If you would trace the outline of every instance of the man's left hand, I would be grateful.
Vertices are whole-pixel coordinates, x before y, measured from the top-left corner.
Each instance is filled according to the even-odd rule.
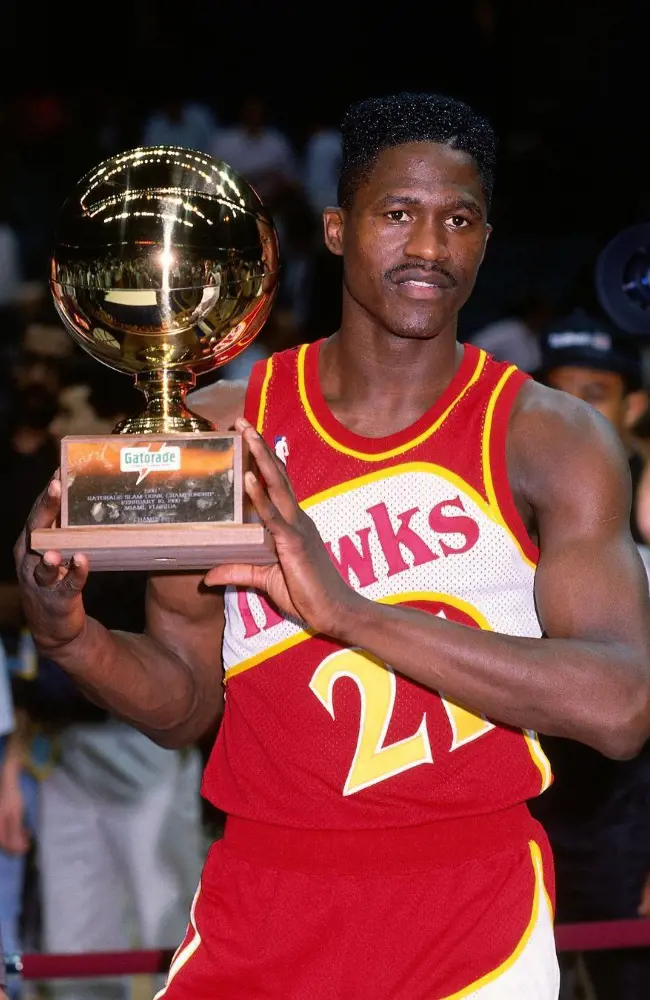
[[[311,630],[335,637],[362,598],[343,580],[335,568],[313,521],[300,507],[294,495],[284,466],[270,450],[258,432],[245,420],[239,418],[234,427],[244,435],[265,485],[251,472],[245,473],[245,488],[257,513],[274,540],[279,562],[269,566],[237,565],[221,565],[210,570],[205,577],[206,585],[235,585],[263,591],[282,612],[301,621]]]

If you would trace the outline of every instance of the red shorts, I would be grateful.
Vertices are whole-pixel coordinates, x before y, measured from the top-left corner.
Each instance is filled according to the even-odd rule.
[[[296,831],[230,818],[223,840],[212,845],[192,909],[187,935],[172,962],[167,985],[157,996],[166,1000],[411,1000],[557,1000],[559,981],[552,929],[552,868],[546,836],[523,806],[498,816],[408,829],[343,833]]]

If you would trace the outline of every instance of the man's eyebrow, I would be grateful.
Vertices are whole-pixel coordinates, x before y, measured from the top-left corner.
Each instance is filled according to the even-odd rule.
[[[480,219],[484,217],[484,213],[478,203],[471,199],[461,198],[449,203],[449,208],[453,210],[456,209],[464,209]]]
[[[479,204],[472,199],[462,198],[450,199],[450,200],[443,205],[444,209],[451,211],[462,209],[467,211],[474,216],[481,219],[484,219],[484,213]],[[418,206],[422,204],[422,199],[412,195],[387,194],[378,203],[380,207],[389,207],[396,204],[405,205]]]
[[[394,204],[419,205],[421,204],[421,199],[411,195],[392,195],[390,194],[385,196],[380,200],[379,205],[383,207],[387,207]]]

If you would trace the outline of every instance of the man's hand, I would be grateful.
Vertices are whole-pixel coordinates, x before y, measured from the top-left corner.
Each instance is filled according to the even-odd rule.
[[[287,615],[299,619],[311,630],[334,636],[351,610],[363,600],[344,581],[335,568],[312,520],[298,505],[283,465],[269,449],[257,431],[245,420],[239,419],[234,426],[244,434],[265,485],[251,471],[245,474],[245,488],[260,518],[273,537],[279,562],[270,566],[223,565],[210,570],[204,579],[207,585],[232,585],[249,587],[266,592],[273,603]]]
[[[51,652],[69,643],[80,635],[84,628],[86,618],[81,593],[88,576],[88,561],[84,555],[75,554],[67,567],[63,565],[61,554],[50,550],[41,556],[30,551],[30,537],[33,530],[51,527],[56,521],[60,509],[61,487],[60,480],[56,476],[35,502],[24,528],[14,548],[17,574],[21,590],[22,602],[27,624],[39,649],[44,652]]]

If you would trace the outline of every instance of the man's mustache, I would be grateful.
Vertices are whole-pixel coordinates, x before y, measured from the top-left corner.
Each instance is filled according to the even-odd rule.
[[[384,277],[387,280],[395,280],[401,273],[408,272],[419,271],[426,273],[440,274],[447,278],[450,283],[454,286],[459,285],[456,277],[449,271],[437,263],[433,263],[424,261],[412,261],[395,267],[385,272]]]

